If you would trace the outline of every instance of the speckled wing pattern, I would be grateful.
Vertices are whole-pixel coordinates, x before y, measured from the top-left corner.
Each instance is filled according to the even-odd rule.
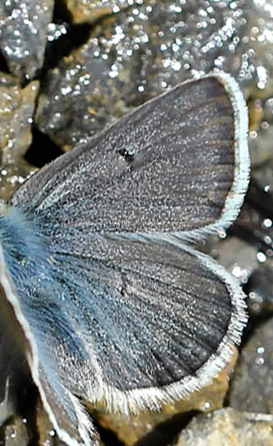
[[[228,86],[215,77],[208,77],[197,81],[187,82],[178,86],[163,96],[148,102],[120,120],[107,130],[43,169],[20,188],[13,198],[12,203],[19,206],[34,218],[41,218],[44,224],[51,224],[54,215],[54,229],[62,231],[71,226],[80,234],[100,232],[124,232],[137,233],[188,231],[209,226],[220,218],[228,196],[236,179],[234,167],[240,171],[245,168],[238,153],[237,140],[243,135],[236,135],[235,120],[235,112],[240,120],[238,105],[231,102],[236,99],[227,93]],[[234,211],[243,191],[232,190]]]
[[[3,255],[8,268],[1,273],[13,287],[24,320],[21,324],[33,345],[30,367],[45,406],[58,433],[70,445],[95,445],[95,434],[79,400],[95,402],[104,400],[109,408],[126,412],[140,408],[157,408],[164,402],[179,398],[208,382],[223,366],[229,358],[231,345],[238,342],[246,320],[243,295],[235,280],[222,267],[188,243],[222,227],[227,227],[238,213],[247,186],[249,164],[246,140],[247,122],[244,101],[235,81],[224,73],[184,83],[133,111],[102,133],[47,166],[25,183],[13,197],[10,204],[17,217],[4,216],[5,237],[2,232]],[[20,241],[17,256],[23,266],[18,275],[13,253],[7,241],[10,232],[30,243]],[[4,290],[8,300],[10,291]],[[27,225],[29,234],[23,234]]]

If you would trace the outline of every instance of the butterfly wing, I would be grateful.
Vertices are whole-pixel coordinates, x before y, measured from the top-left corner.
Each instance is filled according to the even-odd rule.
[[[227,75],[217,75],[183,84],[166,94],[144,105],[115,124],[105,132],[60,158],[27,181],[10,201],[19,214],[15,232],[11,230],[14,220],[8,222],[8,233],[12,234],[16,249],[20,249],[8,266],[22,313],[29,324],[37,367],[30,364],[46,408],[53,419],[59,408],[62,415],[54,424],[62,439],[69,428],[78,432],[86,445],[91,426],[77,401],[77,396],[92,401],[104,399],[109,406],[125,411],[139,407],[153,407],[162,402],[184,394],[202,385],[221,368],[229,355],[229,346],[237,340],[245,320],[241,292],[230,276],[210,259],[182,244],[174,233],[182,230],[182,238],[199,237],[221,226],[227,227],[237,214],[247,185],[248,171],[245,107],[237,86]],[[1,235],[6,258],[14,251]],[[30,235],[26,238],[24,231],[29,226]],[[20,269],[13,267],[20,260]]]
[[[123,232],[140,233],[172,231],[190,231],[192,236],[203,234],[220,226],[228,226],[238,213],[247,185],[249,165],[246,142],[247,126],[247,116],[242,95],[233,79],[223,74],[203,78],[181,84],[169,92],[145,104],[118,121],[109,129],[68,153],[46,167],[24,184],[13,197],[11,203],[23,209],[32,218],[40,218],[45,228],[53,222],[54,230],[62,232],[72,227],[75,232],[74,239],[96,232]]]
[[[7,373],[23,373],[27,361],[33,380],[37,386],[45,409],[60,438],[70,446],[78,446],[82,443],[86,446],[96,446],[97,435],[93,428],[91,419],[86,414],[80,402],[60,380],[58,376],[54,376],[54,369],[51,365],[53,356],[57,358],[52,351],[52,345],[43,342],[44,333],[41,326],[41,332],[36,340],[35,331],[31,325],[31,311],[26,311],[24,307],[24,301],[18,296],[15,284],[22,290],[18,283],[18,275],[14,282],[7,267],[2,248],[0,246],[0,305],[1,311],[0,316],[1,338],[1,358],[6,367],[1,367],[1,386],[5,384]],[[50,358],[49,364],[45,359],[48,354]],[[28,293],[28,286],[24,289]]]
[[[63,369],[57,368],[54,374],[59,376],[72,393],[90,401],[104,400],[110,408],[126,412],[141,407],[158,407],[163,401],[180,397],[208,382],[223,366],[230,356],[230,346],[239,341],[242,329],[246,321],[243,296],[235,280],[210,258],[169,237],[166,239],[105,237],[102,251],[97,247],[97,259],[54,253],[54,270],[52,276],[55,285],[54,296],[55,315],[60,314],[53,323],[59,330],[49,340],[49,346],[55,345],[53,349],[56,354],[52,364],[63,364]],[[52,319],[47,327],[43,326],[45,319],[40,311],[34,316],[40,325],[35,337],[41,336],[41,332],[49,332]],[[66,373],[68,362],[70,374]],[[66,339],[66,352],[64,345]]]
[[[96,259],[51,251],[47,263],[41,264],[39,257],[23,268],[20,279],[16,275],[12,277],[20,301],[21,313],[26,316],[35,347],[39,370],[35,381],[42,393],[45,406],[53,418],[54,425],[58,433],[69,442],[74,432],[79,432],[86,444],[88,436],[92,432],[89,420],[81,407],[77,397],[90,402],[104,401],[110,409],[119,410],[125,413],[142,408],[157,408],[164,402],[180,398],[208,382],[224,365],[230,357],[230,346],[238,341],[246,321],[243,295],[236,282],[224,269],[207,256],[175,240],[172,236],[162,237],[124,237],[106,236],[100,248],[98,243]]]

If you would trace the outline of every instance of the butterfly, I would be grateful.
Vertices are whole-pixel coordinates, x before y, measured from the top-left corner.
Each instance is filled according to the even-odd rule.
[[[24,356],[41,397],[42,402],[59,437],[70,446],[79,445],[91,446],[96,443],[97,434],[82,402],[104,402],[108,409],[126,413],[140,409],[157,409],[163,403],[177,399],[205,385],[229,360],[232,345],[238,343],[247,320],[243,293],[234,278],[213,259],[197,250],[196,243],[232,223],[240,210],[248,184],[249,174],[249,157],[247,145],[247,112],[243,96],[235,80],[224,72],[185,82],[137,108],[100,133],[44,167],[24,183],[7,204],[2,203],[0,213],[0,325],[7,344],[13,344]]]

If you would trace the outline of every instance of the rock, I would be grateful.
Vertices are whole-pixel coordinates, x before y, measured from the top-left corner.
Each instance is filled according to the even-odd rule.
[[[65,0],[64,2],[67,8],[72,15],[72,19],[74,23],[83,23],[88,22],[92,23],[101,17],[114,13],[118,13],[122,9],[127,8],[138,2],[135,0],[107,0],[109,1],[101,0],[91,0],[87,1],[83,0]]]
[[[220,241],[216,246],[215,244],[212,253],[210,254],[217,257],[217,261],[221,264],[237,278],[241,285],[245,284],[250,276],[258,265],[257,255],[257,251],[256,247],[245,241],[238,238],[239,237],[231,236]]]
[[[55,446],[56,442],[56,433],[52,426],[52,425],[47,414],[44,409],[40,399],[39,397],[36,408],[36,420],[37,432],[39,436],[39,446]]]
[[[204,6],[203,2],[190,0],[184,1],[182,6],[173,0],[162,2],[149,0],[143,4],[134,6],[102,21],[93,29],[90,39],[67,57],[63,58],[56,68],[48,72],[43,84],[35,120],[38,127],[66,150],[102,129],[111,122],[146,100],[159,94],[168,87],[173,86],[187,78],[210,72],[214,68],[226,70],[234,75],[245,88],[256,84],[257,80],[255,69],[257,64],[256,53],[251,50],[251,43],[248,37],[249,14],[251,14],[251,23],[257,19],[254,5],[242,0],[235,2],[230,9],[228,1],[214,3],[213,6]],[[252,69],[246,72],[251,64]]]
[[[249,291],[249,295],[248,304],[251,314],[255,315],[268,314],[269,312],[273,313],[273,267],[272,262],[267,262],[267,264],[259,266],[253,273],[250,278],[248,286]]]
[[[181,434],[174,446],[273,446],[273,416],[269,416],[260,414],[254,414],[243,412],[242,413],[232,409],[226,408],[208,414],[200,415],[194,418],[187,427]]]
[[[185,415],[180,417],[180,423],[183,424],[183,419],[187,419],[189,412],[194,411],[210,412],[223,406],[223,402],[229,385],[229,377],[234,367],[237,357],[237,349],[234,347],[234,354],[226,368],[221,371],[208,386],[200,390],[187,395],[183,400],[176,401],[172,404],[167,404],[163,406],[160,412],[148,412],[150,411],[141,412],[135,415],[132,414],[128,417],[118,414],[108,413],[101,407],[91,408],[91,413],[103,427],[113,430],[124,444],[129,446],[141,441],[147,435],[151,435],[151,432],[161,423],[166,423],[166,428],[168,431],[168,420],[170,423],[174,416],[183,414]]]
[[[13,418],[12,422],[11,422],[5,426],[4,430],[4,434],[5,446],[28,446],[29,444],[29,437],[27,429],[25,420],[17,416]]]
[[[234,375],[231,386],[230,395],[230,404],[234,409],[251,411],[257,413],[268,413],[273,414],[273,324],[273,319],[271,318],[256,329],[249,340],[242,350]]]
[[[23,82],[33,79],[36,75],[38,70],[42,67],[44,59],[44,54],[46,43],[47,27],[52,17],[54,2],[53,0],[2,0],[0,4],[0,40],[1,50],[7,62],[10,71]]]
[[[272,161],[272,150],[273,128],[272,124],[273,106],[273,93],[271,89],[264,93],[265,97],[260,98],[256,96],[260,92],[253,92],[253,96],[249,100],[248,104],[250,124],[250,143],[252,167],[260,167],[266,163]]]
[[[10,397],[9,399],[10,384],[9,379],[6,379],[5,386],[5,392],[4,397],[3,399],[1,394],[0,405],[0,426],[1,426],[14,414],[15,410],[15,406],[14,402]],[[1,388],[3,383],[1,381],[1,386]],[[1,374],[1,380],[3,379]]]
[[[22,183],[27,176],[34,171],[34,168],[27,164],[23,157],[30,145],[32,140],[32,130],[33,116],[39,85],[39,81],[31,81],[25,88],[21,88],[17,79],[13,76],[4,73],[0,73],[0,138],[1,158],[0,181],[0,190],[1,198],[7,200],[18,186]]]
[[[245,202],[236,224],[237,228],[240,233],[241,237],[245,237],[248,242],[256,244],[257,250],[264,253],[264,258],[261,254],[257,256],[260,263],[265,263],[266,258],[271,258],[273,254],[273,195],[272,190],[273,183],[269,176],[271,175],[267,168],[267,162],[259,171],[259,172],[252,170],[252,178]]]
[[[5,164],[9,162],[11,158],[16,159],[24,155],[32,140],[31,130],[33,122],[33,116],[39,85],[39,81],[31,81],[25,88],[21,88],[19,83],[14,76],[2,73],[0,73],[0,145],[2,153],[2,162]]]
[[[264,190],[267,190],[267,192],[271,193],[272,199],[272,205],[273,203],[273,157],[271,152],[271,156],[270,158],[268,157],[265,164],[262,168],[260,168],[253,170],[253,175],[252,175],[256,182],[257,186]],[[268,211],[268,215],[272,213],[272,208],[270,209],[269,207]],[[271,146],[271,151],[272,149],[272,144]],[[273,110],[272,108],[272,112],[273,114]]]
[[[273,181],[272,172],[269,168],[273,161],[269,161],[257,169],[252,170],[252,179],[246,199],[239,217],[230,232],[237,235],[236,238],[241,237],[241,242],[232,250],[228,242],[230,238],[226,239],[226,250],[218,246],[218,252],[222,249],[223,259],[219,260],[228,268],[227,257],[237,263],[231,271],[236,273],[237,277],[244,276],[249,279],[245,289],[248,294],[248,304],[251,316],[266,315],[273,310],[272,289],[273,277],[273,197],[272,193],[273,187]],[[245,284],[248,280],[242,280],[241,283]],[[240,245],[246,247],[243,249],[239,249]]]
[[[39,438],[39,442],[38,446],[67,446],[67,444],[63,442],[57,437],[56,433],[42,404],[40,398],[38,398],[36,410],[36,420],[37,434]],[[99,446],[103,446],[102,440],[98,440],[95,444]],[[0,445],[1,446],[1,442]]]
[[[0,169],[0,196],[2,200],[8,201],[18,187],[25,181],[27,177],[34,173],[37,169],[33,166],[32,166],[27,163],[22,159],[19,164],[12,162],[4,166],[2,165]]]

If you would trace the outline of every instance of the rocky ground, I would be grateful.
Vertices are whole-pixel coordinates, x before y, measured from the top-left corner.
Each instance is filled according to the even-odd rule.
[[[236,349],[230,363],[207,388],[171,405],[166,405],[159,414],[146,412],[127,418],[107,413],[103,408],[91,409],[105,446],[137,445],[142,446],[245,446],[273,446],[273,211],[273,0],[47,0],[3,0],[0,4],[0,197],[6,200],[24,180],[41,166],[97,132],[141,103],[184,80],[217,69],[231,73],[240,84],[249,107],[250,125],[249,143],[252,163],[251,183],[245,204],[237,221],[222,239],[213,238],[203,248],[223,264],[239,279],[246,293],[250,317],[239,354]],[[29,379],[12,377],[0,391],[0,446],[51,446],[60,445]]]

